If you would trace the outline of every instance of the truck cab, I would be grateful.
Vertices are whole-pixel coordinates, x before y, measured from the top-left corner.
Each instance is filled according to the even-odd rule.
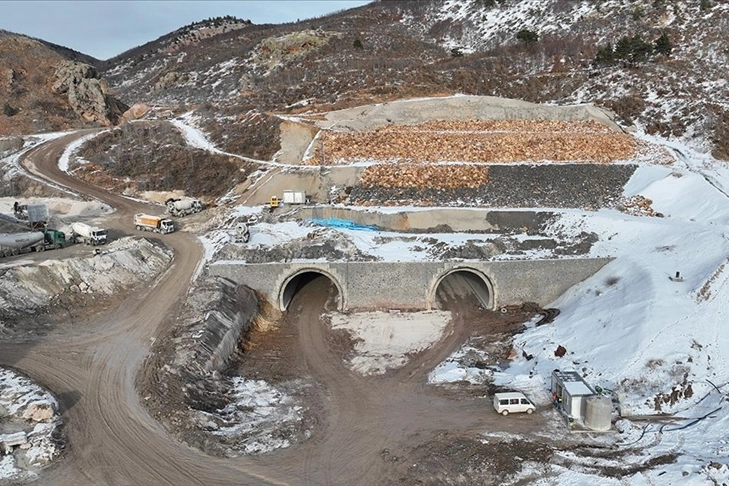
[[[174,232],[175,230],[174,224],[172,220],[168,219],[163,219],[160,223],[160,229],[161,233],[166,234]]]
[[[44,230],[44,235],[45,243],[49,245],[54,245],[58,248],[63,248],[66,244],[66,237],[64,232],[50,229]]]
[[[92,239],[94,243],[94,244],[98,245],[105,244],[107,241],[107,230],[96,228],[95,228],[92,233]]]

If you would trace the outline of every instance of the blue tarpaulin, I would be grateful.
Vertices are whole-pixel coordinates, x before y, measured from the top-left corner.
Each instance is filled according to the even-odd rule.
[[[310,219],[309,221],[313,223],[321,226],[325,226],[334,228],[352,230],[373,231],[377,231],[377,227],[373,226],[361,225],[349,220],[333,218],[328,218],[326,219]]]

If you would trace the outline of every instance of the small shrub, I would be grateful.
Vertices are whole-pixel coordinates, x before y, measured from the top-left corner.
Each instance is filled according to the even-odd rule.
[[[594,60],[594,65],[601,65],[606,66],[615,64],[615,55],[612,44],[609,42],[606,46],[599,49]]]
[[[527,45],[536,43],[540,39],[537,33],[531,30],[527,29],[521,29],[516,35],[516,39],[522,42]]]
[[[665,361],[661,359],[650,359],[646,364],[646,368],[652,369],[653,370],[664,365],[665,365]]]
[[[619,282],[620,278],[620,277],[615,276],[611,276],[606,278],[604,283],[607,287],[611,287],[615,285]]]
[[[3,107],[3,114],[6,116],[11,117],[17,114],[20,111],[12,106],[7,102],[6,102]]]
[[[654,45],[654,51],[658,54],[669,56],[671,54],[673,47],[665,31],[661,35],[656,41]]]

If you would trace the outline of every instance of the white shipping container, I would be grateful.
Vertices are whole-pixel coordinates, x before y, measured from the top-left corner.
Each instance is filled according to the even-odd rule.
[[[306,194],[304,190],[283,190],[283,204],[306,204]]]

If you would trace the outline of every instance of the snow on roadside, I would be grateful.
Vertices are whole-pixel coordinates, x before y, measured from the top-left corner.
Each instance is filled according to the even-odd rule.
[[[425,349],[440,340],[447,325],[451,318],[451,313],[443,311],[426,311],[422,312],[393,313],[383,312],[367,312],[345,315],[336,313],[331,315],[331,326],[333,330],[342,329],[350,331],[354,340],[354,355],[349,361],[351,368],[358,373],[365,375],[381,374],[390,369],[399,367],[407,363],[408,355]]]
[[[23,147],[18,151],[0,159],[0,172],[4,172],[2,179],[7,182],[19,174],[22,174],[29,178],[50,186],[58,190],[66,193],[73,194],[70,190],[57,184],[49,182],[27,171],[21,167],[21,160],[28,152],[37,146],[48,141],[56,139],[69,134],[70,132],[51,132],[53,133],[39,134],[28,136],[23,138]]]
[[[493,370],[475,366],[464,365],[464,361],[470,357],[475,358],[479,361],[484,361],[489,357],[480,349],[466,344],[434,368],[429,375],[428,382],[434,384],[439,384],[461,382],[466,382],[476,385],[483,385],[492,381],[493,377]]]
[[[99,135],[99,134],[105,132],[98,132],[86,135],[78,139],[67,145],[58,161],[58,166],[60,170],[67,173],[69,172],[70,158],[83,144]]]

